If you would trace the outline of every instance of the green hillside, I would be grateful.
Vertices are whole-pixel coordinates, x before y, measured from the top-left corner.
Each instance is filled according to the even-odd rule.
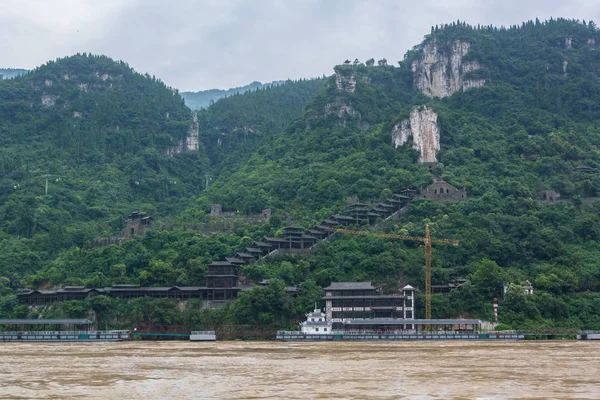
[[[419,190],[441,179],[468,192],[467,201],[440,203],[415,198],[401,217],[378,223],[374,230],[422,236],[428,223],[433,236],[460,240],[460,247],[434,245],[432,283],[440,286],[462,276],[469,282],[449,293],[433,295],[433,317],[465,317],[492,318],[492,298],[500,297],[500,320],[512,328],[553,330],[600,329],[600,176],[600,130],[599,32],[594,24],[560,19],[505,28],[469,26],[460,22],[435,28],[395,66],[372,60],[335,66],[334,75],[324,80],[290,82],[281,86],[223,99],[198,114],[200,150],[169,156],[187,134],[192,116],[178,96],[153,79],[135,74],[128,67],[101,58],[80,56],[50,64],[24,77],[0,83],[1,143],[0,171],[3,182],[0,207],[2,253],[0,257],[3,297],[0,314],[24,316],[30,313],[10,294],[23,285],[42,287],[81,283],[89,287],[117,283],[194,285],[203,277],[206,263],[235,253],[264,235],[278,235],[285,223],[309,227],[338,212],[356,196],[364,203],[380,201],[407,188]],[[289,328],[320,296],[319,288],[340,280],[371,280],[392,291],[400,278],[424,292],[423,249],[418,243],[359,237],[339,237],[306,256],[288,256],[242,267],[248,283],[270,278],[271,284],[242,293],[237,300],[218,310],[201,310],[192,302],[181,312],[174,302],[142,299],[129,303],[104,299],[64,304],[51,309],[47,315],[82,315],[90,308],[115,326],[131,326],[131,321],[180,324],[199,329],[220,324],[264,324]],[[174,231],[155,230],[121,245],[82,250],[83,238],[116,232],[134,205],[173,222]],[[269,223],[237,229],[234,233],[208,236],[182,227],[202,220],[213,202],[246,215],[269,207],[275,212]],[[78,66],[98,90],[83,91],[58,68],[70,61]],[[291,299],[283,290],[286,285],[298,285],[301,295]],[[560,192],[560,201],[544,201],[540,191]],[[525,295],[520,285],[528,279],[534,286],[534,295]],[[53,173],[48,196],[44,196],[44,175]],[[131,78],[101,80],[104,74]],[[424,317],[421,297],[417,317]],[[96,75],[99,63],[108,69]],[[503,285],[512,284],[504,295]]]
[[[205,236],[197,227],[207,221],[205,208],[190,207],[191,200],[205,188],[207,175],[215,178],[227,162],[215,152],[208,159],[203,143],[211,143],[217,124],[232,131],[224,147],[238,153],[233,164],[240,163],[252,153],[249,145],[235,147],[235,126],[223,125],[224,114],[235,115],[235,123],[252,127],[255,133],[254,146],[301,114],[307,101],[321,86],[318,81],[289,82],[276,89],[262,90],[224,99],[213,109],[200,112],[198,124],[178,93],[153,77],[136,73],[127,64],[104,57],[84,54],[50,62],[19,78],[0,82],[0,273],[0,315],[27,315],[27,310],[17,304],[14,292],[23,287],[49,288],[65,285],[85,285],[89,287],[135,282],[151,285],[195,285],[202,279],[208,262],[230,254],[242,243],[244,232]],[[119,237],[127,215],[136,208],[148,212],[156,219],[158,229],[139,240],[131,240],[123,244],[89,248],[97,238]],[[195,148],[190,149],[189,139],[195,132],[199,135]],[[254,229],[269,231],[269,226]]]
[[[311,102],[303,120],[293,123],[284,134],[277,135],[239,171],[218,182],[197,201],[233,204],[238,209],[258,209],[269,206],[284,210],[307,225],[334,213],[348,196],[358,196],[362,202],[382,199],[409,186],[417,190],[439,177],[459,188],[465,187],[471,199],[462,203],[437,204],[427,200],[413,200],[405,217],[388,224],[387,229],[422,235],[425,222],[430,222],[434,235],[452,237],[461,241],[460,247],[434,249],[433,284],[444,284],[457,277],[470,277],[470,283],[458,291],[435,297],[435,317],[469,315],[490,318],[492,297],[501,296],[503,283],[531,281],[538,293],[526,298],[518,289],[510,290],[500,316],[512,326],[554,325],[562,327],[599,326],[600,274],[597,228],[600,222],[595,198],[599,192],[598,162],[600,85],[597,68],[600,57],[594,42],[600,43],[596,26],[567,20],[552,20],[544,23],[530,22],[512,28],[470,27],[461,22],[435,29],[396,66],[339,65],[325,90]],[[334,280],[372,279],[390,285],[397,276],[389,273],[403,264],[407,282],[424,289],[422,250],[408,244],[351,238],[345,238],[309,258],[310,276],[323,286]],[[437,98],[419,90],[413,69],[425,57],[433,42],[442,58],[468,42],[469,46],[462,63],[479,63],[477,70],[461,71],[463,83],[485,80],[484,85]],[[418,164],[419,153],[408,143],[395,149],[391,141],[395,125],[425,106],[436,112],[440,136],[439,164]],[[560,192],[565,201],[550,205],[536,200],[536,192],[551,189]],[[440,75],[450,86],[453,80],[450,55],[447,70]],[[279,265],[261,267],[263,275],[277,276]]]
[[[275,134],[282,133],[293,120],[302,116],[308,103],[325,86],[325,79],[302,80],[282,82],[276,86],[262,88],[242,94],[237,94],[221,99],[208,108],[198,112],[201,137],[211,163],[212,171],[216,174],[233,172],[247,160]]]

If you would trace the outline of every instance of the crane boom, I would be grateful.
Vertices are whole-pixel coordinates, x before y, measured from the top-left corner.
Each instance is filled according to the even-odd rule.
[[[431,297],[432,293],[431,288],[431,273],[432,243],[445,243],[457,246],[460,243],[456,240],[444,238],[440,238],[432,239],[430,236],[429,227],[427,223],[425,228],[426,236],[424,237],[413,236],[393,234],[377,233],[366,231],[337,228],[328,228],[327,230],[331,232],[337,233],[385,238],[424,242],[425,270],[425,284],[426,306],[426,319],[431,319]]]

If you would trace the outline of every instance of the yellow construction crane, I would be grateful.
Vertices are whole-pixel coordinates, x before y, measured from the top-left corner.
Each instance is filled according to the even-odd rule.
[[[432,242],[439,243],[445,243],[457,246],[460,243],[456,240],[443,238],[439,239],[432,239],[430,236],[429,227],[426,223],[426,236],[424,237],[401,235],[395,234],[375,233],[367,231],[356,230],[337,228],[328,228],[328,231],[345,234],[369,236],[393,239],[397,239],[424,242],[425,268],[425,274],[426,314],[426,319],[431,319],[431,264],[432,250],[431,246]]]

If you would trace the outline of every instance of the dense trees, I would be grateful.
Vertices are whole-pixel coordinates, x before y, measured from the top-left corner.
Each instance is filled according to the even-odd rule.
[[[596,68],[600,55],[594,47],[600,38],[594,24],[552,19],[508,28],[472,27],[460,22],[437,28],[426,38],[442,44],[461,39],[471,44],[467,58],[482,65],[471,77],[487,79],[483,87],[432,100],[413,89],[411,64],[423,46],[413,48],[396,67],[359,63],[335,68],[340,77],[356,81],[355,91],[338,91],[335,78],[293,82],[223,99],[199,113],[201,150],[167,158],[164,151],[184,137],[192,117],[179,96],[154,78],[133,73],[127,65],[104,58],[81,55],[51,63],[27,75],[0,84],[0,314],[27,316],[28,310],[15,302],[14,290],[24,285],[49,286],[71,283],[92,286],[131,281],[149,285],[197,283],[202,279],[207,262],[233,253],[253,239],[277,233],[282,224],[311,225],[339,211],[352,195],[364,202],[377,201],[408,187],[419,189],[439,177],[469,192],[468,201],[444,205],[421,199],[413,201],[401,219],[380,223],[378,229],[422,236],[427,222],[435,236],[456,238],[461,246],[434,246],[433,284],[444,284],[457,277],[469,278],[468,283],[448,294],[434,296],[434,317],[492,317],[491,299],[501,297],[500,318],[509,327],[600,328],[600,245],[600,174],[600,107],[600,81]],[[254,288],[220,311],[206,311],[191,301],[181,311],[171,303],[141,299],[129,304],[103,299],[52,309],[67,316],[94,310],[107,325],[170,323],[201,327],[222,323],[262,323],[280,327],[290,326],[319,299],[319,288],[338,280],[372,280],[389,292],[398,287],[398,279],[424,290],[423,251],[416,243],[369,238],[342,237],[304,257],[288,257],[243,267],[248,280],[271,279],[269,286]],[[409,145],[393,148],[390,131],[416,107],[425,104],[437,111],[441,134],[440,165],[418,165],[418,153]],[[269,207],[276,213],[268,225],[242,228],[226,235],[206,236],[182,229],[201,220],[212,202],[245,215]],[[83,246],[97,236],[117,233],[125,217],[135,206],[168,222],[173,231],[151,232],[145,237],[101,248],[87,249]],[[549,204],[535,200],[538,190],[558,190],[564,200]],[[300,285],[299,297],[288,298],[282,289],[287,285]],[[535,295],[525,295],[519,285],[527,279],[533,283]],[[505,296],[502,286],[511,284]]]

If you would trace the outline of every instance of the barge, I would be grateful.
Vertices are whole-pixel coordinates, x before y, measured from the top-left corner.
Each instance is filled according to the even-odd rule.
[[[113,342],[131,340],[131,335],[129,331],[35,331],[29,332],[15,331],[9,332],[0,332],[0,342]]]
[[[0,330],[0,342],[111,342],[131,340],[131,335],[130,331],[124,330],[113,330],[109,331],[95,330],[90,329],[94,322],[87,319],[2,319],[0,322],[0,327],[7,330]]]
[[[453,340],[525,340],[525,335],[520,333],[508,334],[482,333],[435,333],[417,334],[403,333],[399,334],[387,333],[383,334],[369,333],[352,334],[346,333],[320,334],[304,334],[299,331],[277,331],[276,340],[285,341],[301,342],[344,341],[420,341]]]
[[[600,331],[582,331],[581,333],[577,335],[577,339],[580,340],[600,340]]]
[[[345,318],[340,322],[332,322],[328,317],[329,312],[324,313],[315,305],[314,311],[306,314],[306,321],[300,323],[300,331],[277,331],[276,340],[285,341],[406,341],[443,340],[524,340],[526,335],[522,333],[490,332],[481,332],[482,321],[475,319],[425,319],[403,318]],[[354,313],[361,316],[364,314]]]

